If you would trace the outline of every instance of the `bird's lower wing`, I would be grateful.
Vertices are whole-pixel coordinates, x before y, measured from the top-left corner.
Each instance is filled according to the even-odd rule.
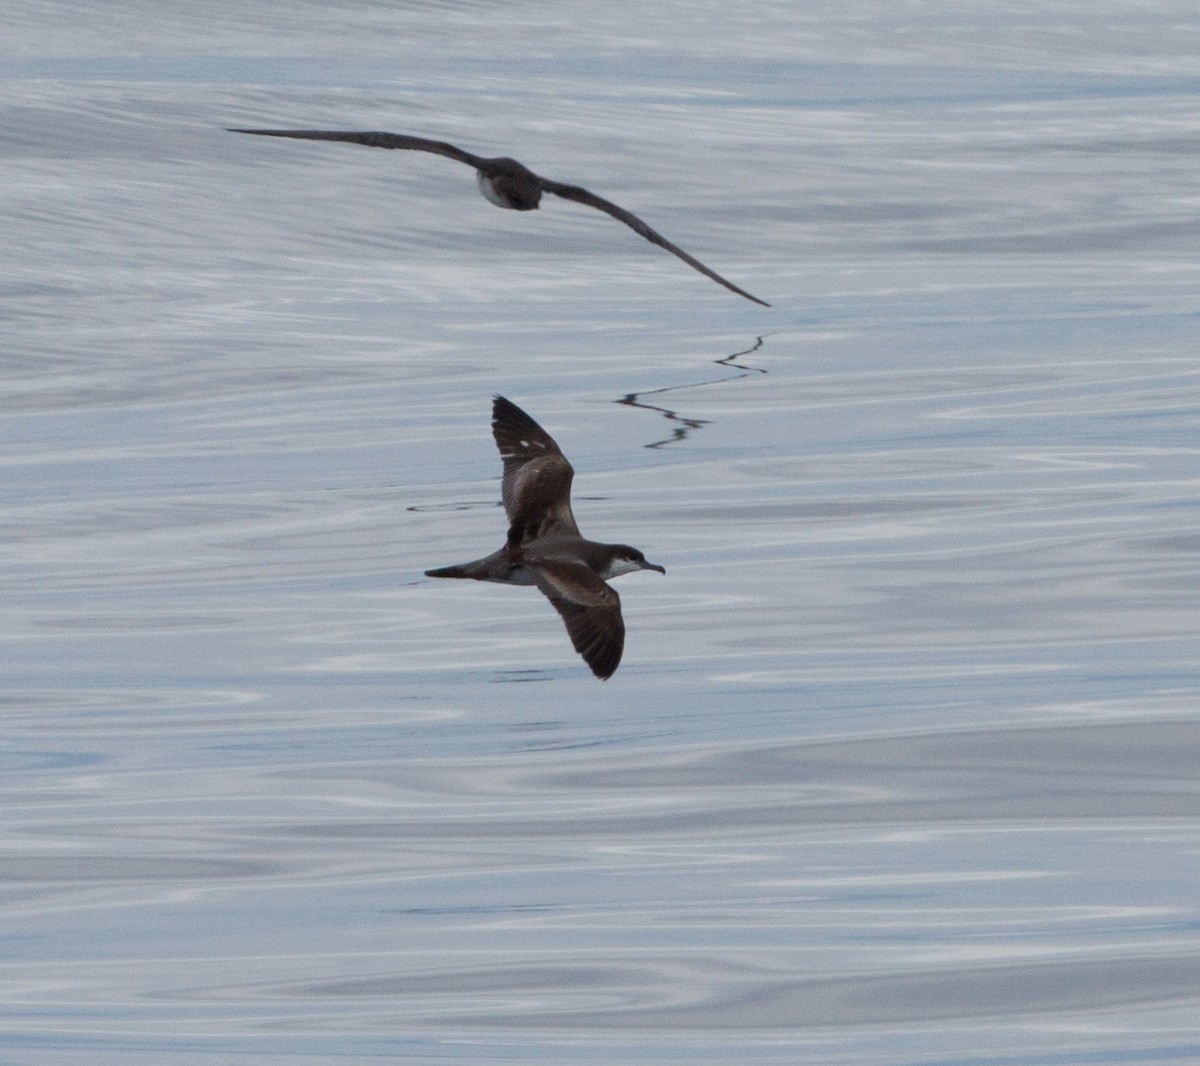
[[[360,144],[376,148],[418,150],[445,156],[476,167],[483,163],[483,159],[446,142],[380,131],[346,131],[227,128],[232,132],[255,135],[303,139],[337,141]]]
[[[595,208],[622,222],[649,241],[667,250],[698,271],[730,290],[762,306],[772,306],[737,286],[718,274],[665,238],[632,213],[581,187],[540,179],[544,190],[560,197]]]
[[[537,585],[561,616],[574,647],[598,678],[606,679],[616,671],[622,656],[625,633],[618,594],[582,563],[548,562],[539,564],[536,569]]]

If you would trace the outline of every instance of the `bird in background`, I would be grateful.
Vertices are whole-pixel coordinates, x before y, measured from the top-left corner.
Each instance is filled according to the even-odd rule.
[[[696,270],[733,292],[761,306],[771,305],[732,283],[666,239],[632,213],[582,187],[556,182],[538,175],[515,160],[507,157],[486,158],[475,155],[448,143],[408,135],[380,132],[227,128],[231,132],[263,136],[348,142],[379,148],[423,151],[451,158],[476,168],[479,190],[492,203],[503,208],[522,211],[538,209],[543,192],[595,208],[622,222],[649,241],[667,250]]]
[[[526,413],[499,394],[493,402],[492,431],[503,462],[502,501],[510,527],[504,545],[490,555],[471,562],[425,571],[429,577],[470,579],[537,587],[560,614],[574,647],[597,677],[605,680],[616,671],[622,656],[625,632],[619,596],[606,582],[618,576],[638,570],[654,570],[665,574],[665,568],[648,562],[640,550],[623,544],[600,543],[583,538],[571,510],[570,493],[574,470],[551,436]]]

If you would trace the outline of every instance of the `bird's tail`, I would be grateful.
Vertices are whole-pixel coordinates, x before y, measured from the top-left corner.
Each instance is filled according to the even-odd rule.
[[[506,559],[504,548],[488,556],[464,563],[428,570],[425,576],[441,578],[459,578],[505,582],[511,580],[511,566]]]
[[[472,570],[472,564],[458,564],[425,571],[425,575],[430,577],[447,578],[470,578],[478,576]]]

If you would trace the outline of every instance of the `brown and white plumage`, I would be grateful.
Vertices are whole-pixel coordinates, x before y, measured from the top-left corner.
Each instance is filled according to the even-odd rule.
[[[537,208],[544,192],[600,210],[628,226],[645,239],[665,249],[699,272],[735,293],[763,306],[770,305],[724,278],[668,240],[632,213],[584,188],[543,178],[509,157],[487,158],[474,155],[446,142],[380,131],[287,130],[231,128],[231,132],[277,137],[348,142],[379,148],[417,150],[444,156],[476,168],[481,193],[493,204],[512,210],[532,210]]]
[[[666,570],[648,562],[640,551],[627,545],[594,542],[582,537],[570,507],[570,492],[574,471],[552,437],[520,408],[501,396],[494,397],[492,431],[504,465],[501,494],[509,526],[505,544],[492,555],[467,563],[426,571],[427,576],[461,578],[537,586],[559,613],[575,648],[598,678],[611,677],[621,660],[625,632],[618,593],[607,584],[608,579],[639,569]]]

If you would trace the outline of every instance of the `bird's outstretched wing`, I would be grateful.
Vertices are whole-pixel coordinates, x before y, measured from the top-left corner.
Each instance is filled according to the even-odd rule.
[[[514,161],[505,159],[489,160],[475,155],[446,142],[382,131],[351,131],[226,128],[232,132],[263,136],[348,142],[379,148],[417,150],[440,155],[465,163],[494,178],[497,163],[515,166],[537,181],[543,191],[595,208],[624,223],[644,238],[668,251],[696,270],[731,291],[762,306],[772,306],[724,278],[668,240],[632,213],[582,187],[556,182],[534,174]],[[536,206],[536,200],[527,206]]]
[[[495,396],[492,423],[493,435],[503,462],[502,499],[510,525],[509,543],[555,534],[579,535],[579,530],[571,510],[570,493],[574,471],[552,437],[526,413],[502,396]]]
[[[423,151],[448,157],[478,168],[485,160],[448,143],[413,136],[377,131],[345,131],[227,128],[228,131],[254,135],[319,140],[340,141],[387,149],[403,149]]]
[[[581,187],[551,181],[538,176],[544,191],[597,209],[624,223],[647,240],[667,250],[698,271],[730,290],[762,306],[772,306],[730,282],[662,236],[635,215],[613,203]]]
[[[562,617],[573,646],[598,678],[607,679],[616,671],[622,657],[625,631],[618,594],[583,563],[564,561],[543,561],[535,569],[536,584]]]

